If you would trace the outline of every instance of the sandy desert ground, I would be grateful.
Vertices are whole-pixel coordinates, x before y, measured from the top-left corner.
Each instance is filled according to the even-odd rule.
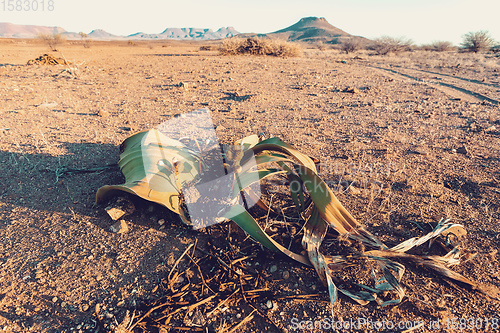
[[[500,58],[490,54],[438,53],[419,51],[393,56],[370,55],[367,51],[346,55],[334,50],[306,49],[302,57],[292,58],[241,56],[221,56],[215,51],[200,51],[197,44],[158,43],[130,45],[125,42],[93,44],[90,48],[68,43],[60,47],[61,53],[48,51],[47,46],[28,41],[0,40],[0,270],[0,328],[7,332],[78,332],[117,331],[127,312],[143,315],[147,307],[169,291],[160,286],[190,243],[206,250],[211,242],[222,251],[233,246],[227,232],[242,236],[228,223],[203,231],[190,231],[180,220],[160,207],[137,201],[137,211],[126,218],[130,231],[122,234],[109,231],[112,222],[102,206],[94,206],[95,191],[103,185],[124,182],[119,170],[73,174],[56,179],[57,168],[92,168],[118,162],[120,142],[135,132],[151,128],[179,114],[205,107],[210,109],[219,140],[225,144],[250,134],[277,136],[322,162],[321,176],[332,184],[352,184],[351,191],[339,185],[334,193],[359,221],[388,244],[426,233],[443,216],[465,225],[468,235],[462,244],[469,257],[454,270],[482,284],[492,296],[500,296],[500,230]],[[296,321],[321,320],[329,315],[328,295],[313,270],[245,242],[257,255],[251,263],[268,293],[254,300],[255,311],[243,301],[233,306],[223,306],[208,317],[217,304],[208,303],[198,310],[202,325],[179,315],[161,329],[161,319],[146,326],[137,325],[134,330],[167,331],[218,331],[266,332],[294,331]],[[400,305],[382,308],[374,303],[362,307],[342,295],[334,310],[335,320],[366,320],[425,323],[413,332],[453,332],[453,325],[467,321],[466,331],[498,331],[500,301],[456,286],[432,274],[415,268],[407,270],[402,281],[408,295]],[[72,65],[39,66],[25,63],[45,53],[65,57]],[[211,277],[210,267],[202,266],[205,277]],[[237,325],[252,312],[252,320]],[[439,328],[430,326],[432,322],[440,322]],[[254,253],[242,251],[240,257]],[[190,264],[184,259],[179,267]]]

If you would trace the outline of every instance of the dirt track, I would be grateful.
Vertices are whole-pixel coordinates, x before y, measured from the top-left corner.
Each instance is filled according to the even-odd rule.
[[[135,131],[152,128],[175,115],[203,107],[210,108],[219,139],[223,144],[253,133],[279,137],[309,155],[321,159],[322,177],[337,187],[338,197],[356,217],[387,244],[420,235],[445,215],[464,225],[468,231],[466,250],[479,254],[454,269],[484,285],[492,295],[499,295],[500,279],[499,261],[500,143],[500,60],[491,56],[422,52],[386,57],[359,54],[359,59],[333,51],[306,50],[304,57],[286,59],[266,57],[221,57],[214,51],[199,51],[199,45],[152,45],[100,44],[85,50],[81,45],[63,45],[60,50],[72,65],[49,66],[25,65],[27,61],[48,52],[43,45],[0,42],[0,166],[3,171],[0,177],[0,329],[16,332],[95,331],[95,309],[98,305],[107,329],[124,319],[126,311],[158,296],[153,291],[186,248],[197,239],[202,247],[211,236],[207,233],[187,230],[176,217],[157,207],[138,202],[138,211],[127,219],[131,232],[120,234],[109,232],[110,220],[102,208],[93,206],[95,192],[101,185],[122,183],[119,171],[69,175],[56,182],[55,171],[60,167],[90,168],[118,161],[118,145]],[[457,288],[416,268],[406,272],[403,280],[408,296],[401,305],[381,309],[375,303],[362,307],[343,297],[333,310],[337,319],[367,318],[373,320],[425,322],[425,331],[452,331],[444,325],[455,319],[499,318],[499,302],[476,293]],[[293,330],[293,320],[319,320],[328,316],[327,294],[312,270],[263,251],[259,255],[262,277],[277,296],[320,294],[321,302],[287,299],[273,300],[276,306],[263,312],[268,319],[259,316],[239,329],[243,332]],[[232,328],[250,312],[242,304],[212,318],[207,325],[212,331]],[[429,322],[440,320],[440,330],[429,330]],[[217,242],[223,246],[228,242],[223,232]],[[344,184],[352,184],[358,191],[347,191]],[[283,271],[291,273],[289,278],[283,278]],[[274,264],[279,270],[269,272]]]

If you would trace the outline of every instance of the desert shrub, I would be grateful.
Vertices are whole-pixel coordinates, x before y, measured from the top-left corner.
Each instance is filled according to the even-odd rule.
[[[370,49],[375,51],[378,55],[386,55],[390,53],[396,54],[405,51],[410,51],[414,45],[412,40],[401,37],[396,37],[382,36],[382,37],[375,39],[373,44],[370,47]]]
[[[362,46],[360,40],[353,38],[352,38],[342,42],[340,46],[342,50],[346,52],[346,54],[352,53],[357,51],[362,48]]]
[[[251,37],[246,39],[238,38],[230,38],[223,41],[219,51],[223,55],[238,55],[242,54],[257,55],[267,55],[285,57],[293,57],[301,55],[301,47],[296,44],[284,41]]]
[[[494,41],[489,35],[489,31],[480,31],[476,32],[469,32],[463,36],[463,40],[461,44],[461,48],[469,52],[475,52],[475,53],[488,50],[494,45]]]
[[[452,43],[447,41],[435,41],[430,44],[430,49],[431,51],[442,52],[450,51],[454,48]]]
[[[302,49],[298,44],[282,41],[275,41],[271,43],[273,51],[271,55],[275,56],[284,57],[296,57],[301,55],[302,53]]]
[[[81,36],[82,43],[85,48],[90,48],[92,40],[91,40],[87,34],[83,32],[79,32],[80,38]]]
[[[60,34],[51,34],[53,35],[48,34],[44,34],[40,33],[42,34],[38,34],[37,38],[45,42],[53,52],[58,51],[56,47],[65,41],[65,37]]]

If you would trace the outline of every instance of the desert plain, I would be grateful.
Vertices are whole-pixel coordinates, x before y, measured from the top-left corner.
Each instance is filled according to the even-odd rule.
[[[55,175],[64,168],[90,169],[118,162],[120,143],[135,132],[150,129],[174,117],[201,108],[209,108],[219,141],[227,144],[250,134],[278,137],[321,162],[321,175],[330,185],[341,202],[366,228],[389,244],[425,234],[443,217],[465,226],[468,235],[460,242],[466,256],[454,270],[481,284],[490,296],[463,288],[416,267],[407,270],[401,282],[407,293],[402,303],[382,308],[373,302],[363,307],[342,295],[333,308],[334,321],[367,320],[392,322],[397,327],[378,329],[364,325],[358,331],[454,332],[458,330],[491,332],[499,330],[500,244],[500,59],[496,54],[417,51],[385,56],[372,54],[367,50],[348,55],[334,49],[305,48],[301,57],[221,56],[215,48],[199,49],[202,44],[173,42],[95,42],[87,49],[79,43],[66,42],[54,53],[38,41],[0,39],[0,330],[7,332],[123,332],[147,313],[148,306],[170,292],[162,285],[169,274],[191,264],[187,258],[177,262],[192,243],[206,252],[209,242],[222,251],[233,248],[237,238],[251,250],[237,252],[236,259],[251,256],[252,274],[258,275],[257,284],[267,288],[264,296],[219,304],[226,298],[213,298],[189,313],[180,312],[167,324],[158,316],[134,326],[135,331],[267,332],[320,331],[328,329],[308,325],[331,317],[327,291],[313,269],[254,245],[229,222],[199,231],[190,230],[175,216],[162,207],[138,200],[135,212],[124,218],[129,231],[120,234],[109,230],[113,223],[102,205],[94,205],[97,188],[125,181],[118,169],[99,172]],[[46,53],[65,58],[70,65],[27,65],[28,61]],[[177,281],[180,290],[190,276],[195,282],[198,272],[210,279],[212,267],[205,266]],[[277,225],[269,230],[280,233],[283,218],[263,216]],[[188,297],[178,303],[177,308],[196,303]],[[209,298],[211,291],[203,290],[197,301]],[[137,316],[124,326],[127,313]]]

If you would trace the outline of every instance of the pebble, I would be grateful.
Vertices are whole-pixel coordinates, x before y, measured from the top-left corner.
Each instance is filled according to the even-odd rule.
[[[461,146],[463,147],[460,147],[456,149],[456,153],[458,153],[466,155],[468,154],[468,150],[465,146]]]
[[[118,233],[120,234],[129,232],[129,228],[128,225],[125,220],[121,220],[115,223],[110,227],[110,231],[115,232],[113,233]]]
[[[289,279],[290,275],[289,271],[284,270],[282,274],[284,279]]]
[[[492,126],[487,128],[486,127],[485,132],[489,133],[490,132],[494,132],[496,131],[496,127],[494,126]]]
[[[350,193],[354,195],[360,194],[362,192],[359,189],[351,185],[351,186],[348,187],[349,194]]]
[[[277,271],[277,266],[276,265],[272,265],[270,268],[270,272],[273,273]]]
[[[129,215],[135,212],[135,207],[133,203],[129,200],[126,198],[120,197],[114,202],[109,206],[105,208],[106,211],[111,218],[116,221],[117,220],[126,215]]]
[[[429,153],[425,148],[421,147],[417,147],[414,149],[414,153],[421,155],[429,155]]]
[[[88,306],[90,305],[87,304],[83,305],[82,309],[84,312],[88,311],[90,307]]]
[[[164,225],[165,221],[164,219],[160,219],[159,221],[158,219],[158,224],[160,225]]]
[[[357,88],[353,87],[347,87],[342,91],[344,92],[354,94],[356,94],[360,92]]]
[[[52,303],[53,301],[54,303],[58,301],[58,298],[57,297],[53,297],[52,299]]]
[[[268,309],[272,309],[273,307],[273,302],[270,300],[268,300],[266,304],[266,305]]]
[[[110,115],[108,111],[104,110],[99,110],[97,114],[98,116],[103,117],[108,117]]]

